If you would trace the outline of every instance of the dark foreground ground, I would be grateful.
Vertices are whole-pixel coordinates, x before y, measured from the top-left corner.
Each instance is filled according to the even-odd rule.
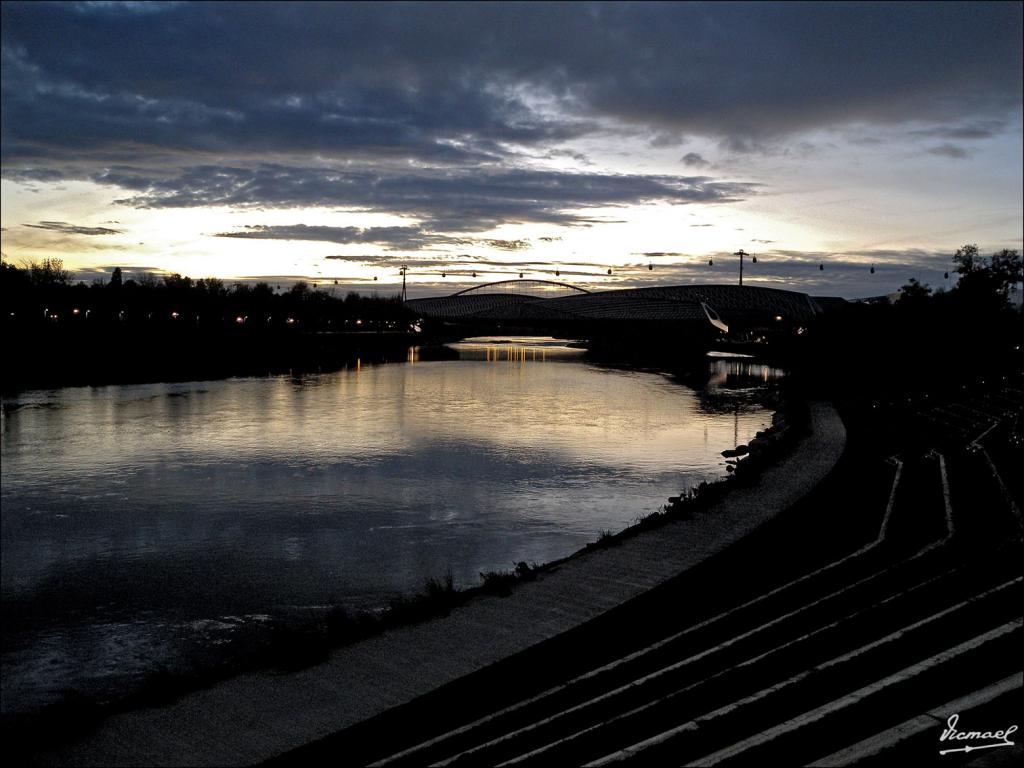
[[[848,430],[847,450],[831,475],[795,506],[727,550],[596,619],[419,698],[271,761],[274,765],[569,765],[625,763],[645,765],[1008,765],[1021,763],[1021,746],[995,747],[996,740],[940,741],[950,715],[958,714],[961,730],[994,731],[1021,722],[1021,481],[1024,392],[1019,378],[960,393],[845,406],[842,411]],[[973,750],[940,755],[940,750],[967,746]]]

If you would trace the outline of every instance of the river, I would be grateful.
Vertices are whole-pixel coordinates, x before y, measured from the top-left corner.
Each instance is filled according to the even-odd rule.
[[[477,584],[481,572],[510,569],[519,561],[541,563],[569,555],[606,531],[619,531],[689,486],[725,475],[721,451],[748,441],[771,421],[758,396],[779,371],[747,361],[709,360],[705,386],[693,390],[662,374],[602,367],[585,362],[583,352],[551,339],[493,339],[453,344],[442,361],[413,348],[406,363],[351,366],[341,371],[312,375],[29,391],[3,400],[2,493],[3,713],[33,711],[74,693],[101,700],[114,699],[153,673],[230,652],[235,638],[282,615],[334,605],[371,610],[450,572],[457,587]]]

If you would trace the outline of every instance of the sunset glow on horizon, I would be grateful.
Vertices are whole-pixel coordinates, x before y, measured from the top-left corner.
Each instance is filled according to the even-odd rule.
[[[3,258],[15,265],[59,257],[78,280],[107,279],[111,270],[284,283],[301,280],[353,290],[397,291],[405,264],[412,297],[509,278],[562,279],[588,288],[736,281],[738,248],[760,257],[744,274],[750,284],[853,297],[891,293],[910,278],[947,288],[951,254],[964,243],[978,243],[983,252],[1022,247],[1021,5],[1004,3],[876,5],[696,4],[387,5],[3,3]]]

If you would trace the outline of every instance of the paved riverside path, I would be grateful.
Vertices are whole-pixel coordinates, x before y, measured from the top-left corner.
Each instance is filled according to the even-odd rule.
[[[719,504],[692,519],[673,522],[629,538],[613,547],[581,553],[538,575],[537,580],[521,584],[507,597],[479,596],[441,618],[394,630],[334,651],[326,662],[301,671],[284,674],[265,671],[244,674],[183,697],[166,706],[114,715],[79,742],[36,756],[40,765],[247,765],[260,762],[340,730],[572,628],[644,592],[726,548],[803,497],[830,472],[845,447],[846,431],[831,405],[816,403],[811,405],[811,431],[783,461],[765,470],[754,486],[733,488]]]

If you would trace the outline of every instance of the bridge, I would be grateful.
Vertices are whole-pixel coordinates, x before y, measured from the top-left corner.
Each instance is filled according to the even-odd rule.
[[[473,286],[453,293],[452,297],[474,294],[488,294],[517,295],[540,299],[569,295],[590,294],[588,290],[565,282],[530,279],[510,279]]]
[[[692,335],[718,335],[729,332],[730,326],[747,331],[760,328],[775,329],[805,327],[822,313],[822,308],[807,294],[782,289],[718,284],[669,286],[592,292],[566,283],[535,280],[506,280],[465,289],[447,296],[408,300],[407,306],[425,318],[448,323],[481,326],[500,323],[540,327],[571,327],[575,329],[622,327],[635,324],[649,327],[653,324],[671,325],[674,329]]]

